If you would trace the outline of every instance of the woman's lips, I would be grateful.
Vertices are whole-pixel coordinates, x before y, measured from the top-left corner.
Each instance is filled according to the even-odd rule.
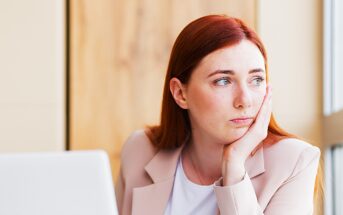
[[[251,117],[247,118],[238,118],[232,119],[229,121],[238,126],[247,126],[251,125],[252,121],[253,123],[253,118],[249,118]]]

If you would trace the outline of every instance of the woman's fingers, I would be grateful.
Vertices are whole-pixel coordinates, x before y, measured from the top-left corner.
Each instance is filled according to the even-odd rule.
[[[272,111],[272,98],[271,100],[272,96],[271,87],[270,88],[268,87],[269,88],[268,91],[269,89],[268,96],[268,100],[266,102],[265,106],[266,106],[264,111],[266,111],[262,114],[264,114],[263,120],[263,124],[266,129],[267,129],[269,124]]]
[[[272,95],[271,91],[271,87],[272,86],[268,85],[266,94],[264,98],[263,102],[259,111],[257,115],[254,123],[251,129],[254,130],[256,130],[267,129],[269,124],[271,114],[272,110],[272,103],[271,99]]]
[[[268,132],[268,128],[272,111],[271,86],[270,85],[267,87],[267,91],[263,102],[257,116],[255,121],[251,128],[248,130],[247,135],[250,140],[251,146],[250,144],[249,149],[250,151],[248,153],[252,152],[261,141],[267,136]]]
[[[265,94],[264,100],[262,104],[258,114],[256,118],[256,122],[259,123],[264,123],[268,115],[271,110],[271,85],[268,85],[266,95]]]

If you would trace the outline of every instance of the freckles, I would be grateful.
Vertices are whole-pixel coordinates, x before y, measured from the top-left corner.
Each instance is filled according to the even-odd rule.
[[[232,98],[230,94],[213,94],[212,97],[210,107],[214,112],[214,113],[219,114],[226,113],[229,109],[230,111],[233,105],[233,101]]]
[[[206,91],[207,92],[202,92],[201,96],[200,96],[196,99],[199,99],[196,101],[198,105],[198,109],[201,109],[203,113],[204,112],[209,112],[212,114],[210,115],[216,114],[222,111],[223,110],[227,109],[229,103],[228,102],[228,95],[225,95],[213,93]]]
[[[218,108],[218,104],[220,104],[220,102],[221,98],[219,98],[213,95],[209,94],[210,95],[204,96],[205,97],[201,100],[199,100],[200,105],[203,106],[204,109],[210,110],[214,110]]]
[[[262,104],[265,96],[265,92],[259,92],[255,94],[254,99],[254,106],[257,108],[261,107]]]
[[[191,95],[189,95],[191,103],[193,103],[195,109],[202,111],[200,112],[205,112],[211,110],[216,103],[216,99],[209,93],[205,90],[200,88],[193,88]]]
[[[231,104],[233,104],[233,96],[230,94],[222,94],[217,96],[218,104],[219,102],[222,106],[226,106],[226,107]]]
[[[262,89],[254,92],[254,97],[258,99],[256,100],[263,100],[263,99],[266,94],[266,89]]]

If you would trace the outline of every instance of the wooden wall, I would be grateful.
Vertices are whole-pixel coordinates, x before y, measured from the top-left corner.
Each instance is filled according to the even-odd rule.
[[[216,1],[206,0],[191,0],[187,1],[175,0],[154,1],[150,0],[104,0],[100,1],[84,0],[70,0],[70,43],[71,47],[70,60],[70,146],[71,150],[84,149],[104,149],[110,154],[115,179],[119,168],[119,158],[122,144],[131,132],[148,124],[156,124],[159,120],[163,84],[169,56],[173,43],[183,27],[191,21],[204,15],[213,14],[226,14],[242,18],[251,26],[255,26],[256,0],[220,0]]]

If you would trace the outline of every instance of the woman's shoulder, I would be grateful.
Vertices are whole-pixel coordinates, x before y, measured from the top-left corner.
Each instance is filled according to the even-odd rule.
[[[135,165],[140,165],[145,164],[150,161],[157,151],[147,136],[144,130],[142,128],[141,130],[137,130],[132,133],[131,134],[127,139],[123,145],[121,152],[121,161],[122,167],[125,167]]]
[[[298,158],[299,156],[314,155],[320,155],[320,149],[316,146],[307,142],[306,141],[295,138],[284,138],[275,143],[268,147],[266,147],[266,151],[275,152],[272,154],[278,154],[277,156],[283,155],[284,156],[288,158]]]
[[[314,162],[318,162],[320,157],[320,150],[318,147],[311,144],[305,141],[299,139],[293,138],[286,138],[264,148],[264,153],[265,163],[268,169],[277,171],[281,170],[285,172],[292,173],[300,171],[308,166]]]

